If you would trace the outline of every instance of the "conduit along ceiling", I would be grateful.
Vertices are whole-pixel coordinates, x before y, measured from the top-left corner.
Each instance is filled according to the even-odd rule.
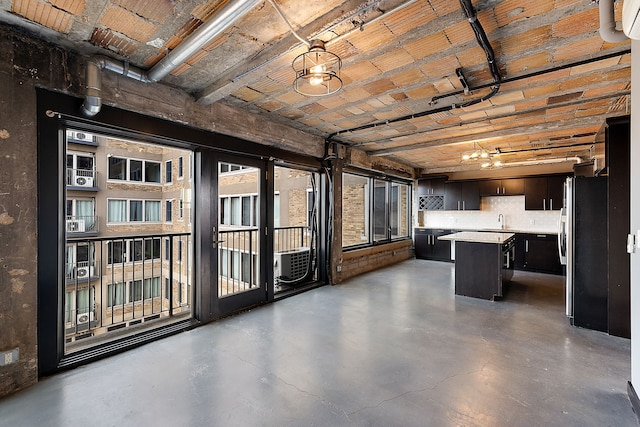
[[[471,0],[495,60],[498,79],[492,71],[486,46],[482,46],[460,0],[325,0],[321,1],[273,0],[283,15],[269,1],[254,1],[246,14],[232,19],[229,26],[190,55],[158,82],[183,89],[203,104],[225,103],[362,150],[373,156],[387,156],[430,174],[480,168],[477,163],[461,161],[462,154],[478,147],[492,153],[500,152],[504,165],[590,158],[595,138],[606,118],[630,114],[630,41],[608,42],[601,38],[598,3],[588,0]],[[7,24],[27,27],[53,40],[62,40],[84,54],[107,56],[147,71],[235,0],[15,0],[0,2],[0,19]],[[310,98],[294,91],[292,61],[309,48],[300,40],[322,39],[327,49],[341,58],[343,88],[334,95]],[[622,1],[615,1],[612,6],[616,22],[621,22]]]

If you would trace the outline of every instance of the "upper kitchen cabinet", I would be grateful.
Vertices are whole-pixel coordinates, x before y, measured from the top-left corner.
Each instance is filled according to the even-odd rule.
[[[564,183],[566,178],[564,175],[552,175],[554,176],[534,177],[525,178],[525,210],[560,210],[563,206]]]
[[[479,181],[465,181],[463,182],[446,182],[444,188],[444,210],[480,210],[480,198]]]
[[[512,178],[508,179],[502,179],[479,181],[479,190],[481,196],[518,195],[522,195],[525,191],[525,184],[523,178]]]
[[[418,180],[418,195],[444,195],[444,190],[446,178],[433,178],[427,179],[423,178]]]
[[[444,195],[445,191],[444,189],[446,178],[433,178],[429,179],[418,179],[418,202],[419,210],[444,210]]]

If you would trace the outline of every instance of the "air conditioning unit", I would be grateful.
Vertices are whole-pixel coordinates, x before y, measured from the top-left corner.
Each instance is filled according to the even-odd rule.
[[[76,131],[67,131],[67,139],[76,142],[89,142],[94,143],[95,141],[94,135],[88,133]]]
[[[292,250],[274,253],[274,278],[282,280],[297,280],[302,278],[306,275],[309,261],[310,253],[309,248],[301,247]]]
[[[66,231],[69,232],[84,232],[85,230],[85,221],[83,220],[67,220],[66,223]]]
[[[94,181],[93,177],[89,176],[76,176],[75,180],[75,184],[76,186],[85,187],[93,187],[94,185]]]
[[[623,31],[629,38],[634,39],[640,39],[640,0],[624,0],[622,12],[622,23]]]
[[[93,267],[87,266],[83,267],[78,267],[76,273],[77,278],[88,278],[92,276],[93,276],[94,271]]]
[[[88,312],[86,313],[82,313],[77,315],[77,324],[84,324],[94,320],[94,313],[92,312]]]

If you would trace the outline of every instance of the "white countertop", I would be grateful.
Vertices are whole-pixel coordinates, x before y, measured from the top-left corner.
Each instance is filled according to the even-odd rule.
[[[439,240],[448,240],[481,243],[486,243],[501,244],[503,243],[515,235],[514,233],[496,232],[460,232],[438,237]]]
[[[480,228],[467,229],[467,228],[436,227],[418,226],[415,228],[422,229],[451,230],[458,231],[492,232],[505,233],[511,233],[534,234],[539,235],[546,234],[557,235],[559,230],[552,231],[546,230],[530,230],[507,228],[502,229]]]

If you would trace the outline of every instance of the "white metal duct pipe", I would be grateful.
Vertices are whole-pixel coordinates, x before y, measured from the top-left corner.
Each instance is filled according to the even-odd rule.
[[[86,73],[86,88],[85,99],[82,106],[82,112],[87,116],[94,116],[100,112],[102,104],[101,97],[101,71],[105,69],[139,81],[147,83],[159,81],[190,57],[207,43],[230,27],[234,22],[263,1],[261,0],[231,0],[224,6],[208,21],[201,26],[148,71],[144,71],[135,67],[131,67],[125,63],[106,57],[97,56],[90,59],[87,64]]]
[[[136,67],[129,66],[129,64],[118,61],[111,58],[99,56],[95,56],[88,61],[85,73],[86,87],[85,99],[82,105],[82,112],[87,116],[95,116],[100,110],[102,105],[101,96],[102,87],[101,80],[101,73],[103,69],[146,83],[151,81],[146,77],[146,72]]]
[[[149,70],[147,74],[150,81],[155,82],[160,80],[181,64],[203,46],[228,28],[237,20],[249,11],[262,2],[262,0],[241,0],[237,1],[230,1],[224,6],[208,21],[200,27],[160,61]]]
[[[599,0],[599,16],[600,26],[599,31],[601,38],[605,41],[613,43],[618,43],[627,40],[627,37],[622,30],[617,30],[614,14],[614,0]]]

